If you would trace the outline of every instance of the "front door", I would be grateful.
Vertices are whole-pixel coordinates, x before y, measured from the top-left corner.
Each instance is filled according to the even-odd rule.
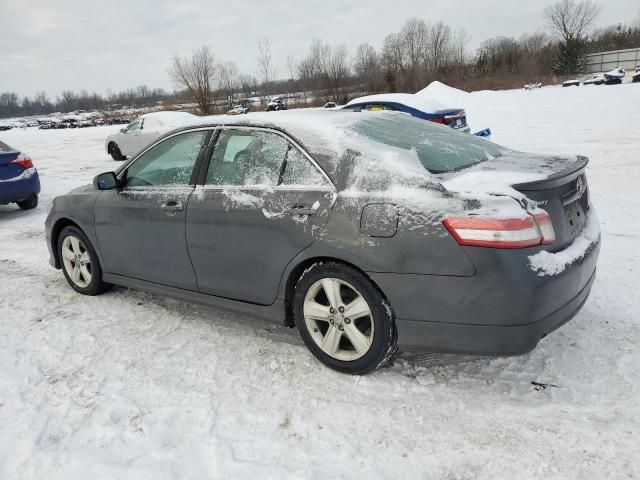
[[[287,264],[319,235],[326,222],[334,197],[334,187],[315,163],[285,136],[277,132],[250,128],[228,128],[221,131],[211,157],[204,186],[199,186],[190,199],[187,214],[187,242],[196,273],[199,290],[204,293],[265,305],[275,302],[281,277]]]
[[[180,133],[168,138],[146,152],[119,175],[125,185],[121,189],[104,191],[99,194],[94,208],[96,232],[105,272],[191,290],[197,290],[195,275],[188,253],[185,237],[185,226],[186,208],[194,187],[192,180],[194,168],[211,132],[204,130]]]
[[[144,119],[138,119],[128,124],[123,133],[118,140],[119,148],[123,155],[130,157],[138,152],[141,148],[141,131]]]

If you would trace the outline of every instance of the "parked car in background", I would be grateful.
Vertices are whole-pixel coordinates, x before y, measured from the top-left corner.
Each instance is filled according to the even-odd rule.
[[[640,82],[640,65],[638,65],[635,70],[635,72],[636,73],[632,74],[632,82],[635,83]]]
[[[336,102],[330,101],[324,104],[323,108],[328,109],[332,109],[337,107],[337,106]]]
[[[574,80],[569,80],[565,81],[562,83],[562,87],[570,87],[575,86],[579,87],[581,85],[581,81],[577,79],[572,79]]]
[[[164,135],[117,170],[98,175],[92,184],[55,198],[45,223],[51,265],[62,270],[71,288],[82,294],[96,295],[116,284],[263,316],[295,326],[310,351],[324,364],[341,372],[362,374],[388,363],[399,344],[408,348],[479,354],[511,355],[531,351],[540,339],[572,318],[584,304],[594,281],[600,241],[598,222],[591,205],[585,173],[587,158],[532,155],[509,150],[487,141],[397,112],[364,113],[316,110],[202,118],[200,122]]]
[[[605,82],[605,77],[601,74],[594,74],[592,78],[587,80],[582,83],[585,85],[603,85]]]
[[[240,105],[236,105],[231,109],[227,111],[227,114],[232,115],[246,114],[249,113],[249,108],[243,105],[238,104]]]
[[[143,115],[139,117],[120,130],[118,133],[108,136],[105,142],[105,146],[106,150],[112,157],[115,161],[123,160],[131,156],[156,139],[163,133],[191,122],[199,117],[186,112],[166,112],[156,112]]]
[[[531,90],[538,89],[542,88],[542,83],[538,82],[538,83],[525,84],[524,89],[527,90]]]
[[[448,126],[452,128],[466,133],[470,133],[470,128],[467,123],[467,119],[465,110],[461,108],[448,108],[438,103],[423,98],[417,95],[402,93],[392,93],[388,94],[380,94],[361,97],[352,100],[341,108],[345,110],[356,111],[397,111],[407,113],[415,117]]]
[[[277,97],[272,97],[269,101],[267,105],[266,111],[276,111],[287,110],[287,104],[285,100],[281,97],[279,96],[275,96]]]
[[[617,68],[603,74],[604,78],[604,85],[612,85],[621,84],[626,74],[624,68]]]
[[[38,197],[41,188],[38,173],[30,157],[22,152],[0,141],[0,204],[16,203],[21,209],[26,210],[35,208],[38,204]]]

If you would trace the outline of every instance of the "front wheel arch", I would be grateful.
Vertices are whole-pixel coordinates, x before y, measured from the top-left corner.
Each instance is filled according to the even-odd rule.
[[[57,245],[58,247],[58,238],[61,232],[65,227],[72,226],[76,227],[86,235],[84,231],[78,224],[67,218],[62,218],[56,221],[51,231],[50,244],[53,254],[56,269],[61,269],[62,267],[60,260]]]

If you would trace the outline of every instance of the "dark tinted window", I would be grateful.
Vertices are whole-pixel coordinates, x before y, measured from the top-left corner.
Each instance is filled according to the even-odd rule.
[[[352,126],[353,130],[379,143],[416,152],[422,165],[429,171],[433,173],[441,173],[455,171],[506,154],[508,150],[484,139],[455,131],[451,128],[437,125],[431,122],[411,117],[407,115],[372,115],[364,117]]]

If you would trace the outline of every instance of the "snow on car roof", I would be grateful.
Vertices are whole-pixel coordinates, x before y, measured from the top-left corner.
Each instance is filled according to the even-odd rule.
[[[140,116],[139,119],[152,120],[160,126],[167,128],[172,128],[181,126],[193,120],[196,120],[198,117],[187,112],[173,111],[161,111],[159,112],[154,112],[145,114]]]
[[[427,113],[433,113],[438,111],[459,108],[454,106],[447,106],[437,100],[430,98],[425,98],[417,95],[405,93],[390,93],[386,94],[382,94],[370,95],[354,99],[347,103],[347,106],[355,105],[365,103],[386,102],[402,104],[420,111]]]

